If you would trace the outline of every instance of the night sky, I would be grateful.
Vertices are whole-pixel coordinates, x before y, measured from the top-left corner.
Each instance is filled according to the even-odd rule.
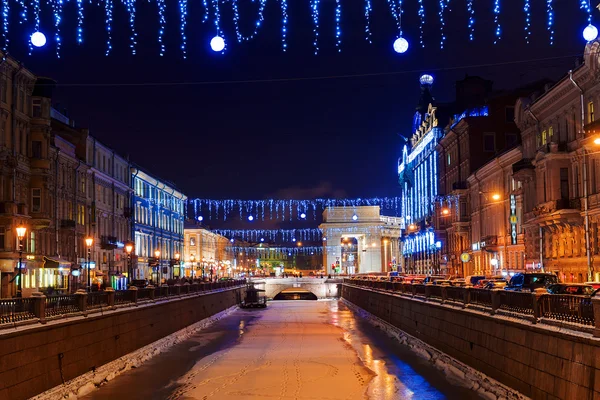
[[[555,0],[555,44],[550,47],[546,27],[545,2],[533,1],[531,44],[525,44],[523,2],[501,1],[503,36],[499,44],[494,46],[493,1],[475,2],[475,42],[468,41],[465,1],[452,0],[445,16],[447,43],[444,50],[439,50],[438,2],[426,0],[425,49],[420,49],[416,0],[405,1],[403,28],[412,48],[404,56],[392,52],[395,25],[384,0],[373,0],[372,30],[374,43],[370,45],[364,40],[364,2],[343,0],[341,54],[334,48],[334,1],[321,1],[320,55],[312,54],[312,25],[308,0],[289,0],[288,53],[281,52],[279,4],[268,0],[265,22],[257,38],[241,45],[236,42],[229,4],[222,6],[222,22],[228,43],[226,54],[213,53],[207,44],[214,33],[213,25],[199,23],[203,15],[202,1],[190,2],[187,32],[188,60],[181,59],[177,2],[167,0],[166,55],[158,56],[156,3],[139,2],[137,19],[138,37],[137,56],[130,55],[128,21],[123,4],[115,3],[112,55],[105,57],[104,7],[87,4],[83,47],[75,44],[75,4],[66,4],[63,22],[61,59],[56,58],[53,43],[28,57],[24,26],[11,25],[11,53],[36,73],[58,80],[54,102],[60,110],[66,109],[80,127],[89,127],[93,135],[158,176],[173,182],[190,197],[257,199],[271,197],[286,198],[398,196],[396,165],[403,143],[399,134],[410,136],[411,118],[419,96],[418,76],[430,71],[436,79],[433,90],[438,101],[453,100],[454,82],[468,73],[494,80],[494,89],[506,89],[545,77],[556,79],[573,67],[575,56],[585,50],[581,32],[587,17],[575,1]],[[241,2],[242,28],[247,33],[255,15],[256,4]],[[50,13],[44,13],[42,28],[51,40]],[[274,80],[270,82],[228,82]]]

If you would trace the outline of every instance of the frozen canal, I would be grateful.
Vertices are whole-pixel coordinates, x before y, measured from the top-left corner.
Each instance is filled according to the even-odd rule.
[[[424,363],[408,350],[365,321],[361,320],[340,302],[333,301],[274,301],[264,310],[238,310],[184,342],[157,356],[138,368],[127,372],[88,395],[85,399],[211,399],[219,400],[242,399],[308,399],[321,400],[356,399],[477,399],[475,393],[449,384],[441,373]]]

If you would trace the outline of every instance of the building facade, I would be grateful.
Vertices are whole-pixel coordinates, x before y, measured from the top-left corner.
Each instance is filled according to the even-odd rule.
[[[470,210],[471,240],[471,249],[462,253],[470,255],[462,259],[464,276],[471,275],[504,275],[525,270],[525,248],[521,222],[523,217],[522,208],[522,184],[513,178],[513,165],[522,159],[521,147],[516,147],[498,156],[477,170],[467,178],[468,188],[468,202]]]
[[[210,231],[194,223],[191,223],[185,227],[184,233],[183,270],[182,276],[194,278],[213,278],[225,276],[232,276],[238,272],[241,256],[237,258],[233,251],[233,243],[227,238]]]
[[[414,119],[412,136],[410,140],[410,146],[405,146],[398,164],[398,172],[400,188],[402,195],[401,215],[403,219],[403,225],[404,233],[401,238],[402,258],[402,268],[404,272],[419,273],[439,273],[445,269],[440,256],[442,243],[445,242],[443,232],[438,231],[436,236],[433,218],[435,214],[435,206],[438,195],[438,159],[436,147],[439,139],[443,136],[443,124],[444,118],[438,115],[438,111],[430,92],[434,79],[428,75],[424,75],[420,78],[421,90],[421,98]]]
[[[186,196],[180,192],[171,184],[158,179],[137,167],[131,167],[131,180],[133,191],[132,197],[133,213],[134,217],[133,228],[135,236],[135,248],[136,262],[135,277],[139,279],[148,279],[155,283],[163,279],[176,277],[180,264],[186,257],[181,255],[184,250],[184,220]]]
[[[522,183],[524,211],[523,223],[526,248],[526,269],[534,271],[543,270],[557,273],[560,280],[570,282],[584,282],[590,279],[600,280],[597,259],[600,252],[599,238],[600,206],[599,145],[595,142],[600,136],[600,124],[596,110],[600,108],[600,85],[596,77],[600,70],[600,43],[596,40],[586,45],[583,63],[568,73],[540,96],[520,98],[516,105],[516,122],[521,131],[523,146],[523,161],[514,168],[515,179]]]

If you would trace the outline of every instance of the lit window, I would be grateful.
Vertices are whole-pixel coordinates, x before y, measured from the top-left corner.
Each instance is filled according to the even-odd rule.
[[[447,162],[449,166],[451,163],[451,156],[448,152],[447,158]]]
[[[590,123],[595,121],[594,114],[594,104],[591,100],[588,104],[588,122],[590,122]]]
[[[545,129],[542,133],[542,139],[541,144],[544,145],[547,143],[547,132]]]

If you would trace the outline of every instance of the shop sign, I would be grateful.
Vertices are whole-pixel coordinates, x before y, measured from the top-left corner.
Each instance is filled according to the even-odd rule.
[[[517,227],[516,204],[516,197],[513,193],[510,196],[510,216],[509,220],[511,231],[511,244],[516,246],[517,242]]]

